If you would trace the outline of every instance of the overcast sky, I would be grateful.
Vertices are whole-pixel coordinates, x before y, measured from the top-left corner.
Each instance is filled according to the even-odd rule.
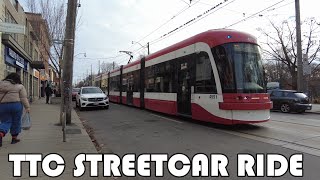
[[[130,57],[118,51],[130,51],[134,52],[134,60],[141,54],[147,54],[147,49],[138,44],[132,45],[132,41],[139,41],[140,44],[145,45],[150,41],[150,54],[191,36],[210,29],[225,28],[266,8],[266,10],[229,28],[247,32],[259,37],[262,35],[256,30],[258,28],[267,29],[269,25],[268,20],[279,22],[288,19],[294,20],[295,12],[295,7],[294,0],[225,0],[196,0],[192,0],[191,5],[189,0],[81,0],[81,6],[79,9],[79,16],[81,17],[80,26],[77,30],[76,39],[74,70],[74,81],[84,77],[84,75],[91,71],[91,63],[94,72],[98,72],[98,63],[115,61],[119,64],[126,64]],[[300,0],[301,12],[301,19],[308,17],[315,17],[320,18],[319,8],[320,2],[316,0]],[[224,2],[219,7],[206,14],[207,16],[192,24],[172,33],[164,39],[160,39],[160,37],[210,9],[221,2]],[[86,59],[81,53],[86,53]],[[271,6],[279,2],[279,5]]]

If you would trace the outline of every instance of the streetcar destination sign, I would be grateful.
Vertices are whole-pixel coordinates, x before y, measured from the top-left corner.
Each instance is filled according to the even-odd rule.
[[[26,26],[17,24],[9,23],[0,22],[0,32],[11,33],[21,34],[25,34],[25,27]]]

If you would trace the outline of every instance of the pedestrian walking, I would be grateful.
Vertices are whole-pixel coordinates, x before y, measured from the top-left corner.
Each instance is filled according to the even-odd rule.
[[[53,91],[48,83],[46,89],[45,87],[46,99],[46,104],[49,104],[50,100],[50,98],[52,95]]]
[[[7,134],[9,130],[12,137],[11,145],[20,142],[20,139],[17,138],[21,131],[21,119],[23,112],[23,105],[27,113],[30,111],[30,106],[28,101],[27,94],[25,87],[22,85],[20,77],[17,73],[10,73],[4,80],[0,81],[0,148],[2,145],[2,138]]]

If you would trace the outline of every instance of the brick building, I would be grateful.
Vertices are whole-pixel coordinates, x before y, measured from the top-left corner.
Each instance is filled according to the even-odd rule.
[[[41,88],[41,96],[45,96],[44,91],[44,89],[47,83],[51,83],[50,78],[51,80],[53,79],[50,66],[49,64],[50,52],[51,43],[48,28],[47,22],[44,20],[41,14],[34,13],[30,13],[26,13],[27,18],[31,24],[33,29],[34,29],[36,37],[38,38],[37,46],[39,47],[39,56],[41,61],[44,62],[44,66],[45,68],[40,72]]]

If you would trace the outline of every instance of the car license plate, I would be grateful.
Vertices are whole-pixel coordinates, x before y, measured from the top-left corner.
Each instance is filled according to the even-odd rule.
[[[95,102],[94,105],[99,105],[99,102]]]
[[[307,110],[311,110],[311,107],[307,107]]]

